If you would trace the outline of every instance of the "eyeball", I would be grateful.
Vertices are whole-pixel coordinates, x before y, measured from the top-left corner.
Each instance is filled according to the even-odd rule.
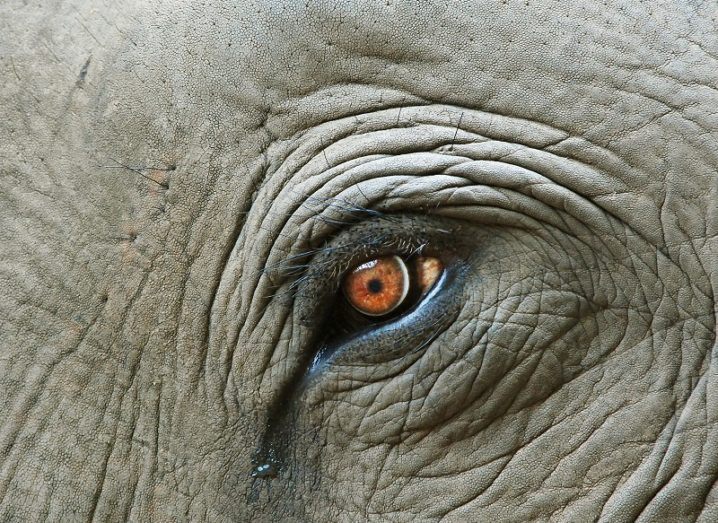
[[[377,317],[388,315],[403,304],[409,300],[416,302],[427,294],[436,283],[444,270],[444,265],[439,258],[420,256],[406,261],[396,255],[389,255],[364,262],[350,271],[343,281],[342,287],[345,298],[355,310],[366,316]]]
[[[343,292],[350,305],[359,312],[365,315],[374,317],[389,314],[402,304],[408,295],[411,284],[408,270],[406,264],[399,256],[392,255],[374,259],[361,264],[351,271],[346,277],[343,283]]]
[[[426,294],[433,286],[442,274],[444,269],[444,265],[438,258],[432,257],[418,257],[415,262],[415,267],[416,281],[422,296]]]

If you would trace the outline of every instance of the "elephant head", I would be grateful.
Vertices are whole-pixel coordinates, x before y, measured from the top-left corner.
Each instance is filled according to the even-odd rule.
[[[715,521],[718,516],[718,389],[715,292],[718,287],[718,45],[714,2],[572,2],[492,0],[465,3],[180,1],[107,3],[59,0],[49,3],[4,2],[0,43],[0,195],[0,519],[41,521],[360,521]]]

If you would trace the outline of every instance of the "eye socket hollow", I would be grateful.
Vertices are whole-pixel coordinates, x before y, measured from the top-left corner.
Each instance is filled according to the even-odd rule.
[[[373,317],[386,315],[393,311],[402,304],[408,294],[410,287],[409,273],[405,263],[399,256],[391,255],[368,261],[359,265],[347,275],[343,283],[343,292],[349,304],[362,314]]]
[[[405,261],[397,255],[391,255],[374,259],[363,263],[354,268],[344,279],[342,286],[344,297],[354,309],[363,315],[370,317],[381,317],[391,313],[408,301],[415,301],[427,294],[442,274],[445,265],[436,257],[418,257]]]

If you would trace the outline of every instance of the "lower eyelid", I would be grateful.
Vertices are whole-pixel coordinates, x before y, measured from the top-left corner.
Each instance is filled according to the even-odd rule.
[[[346,334],[334,340],[328,339],[315,357],[309,370],[308,377],[316,375],[327,365],[379,364],[397,358],[426,346],[438,336],[454,321],[460,310],[463,284],[465,273],[461,268],[444,270],[431,289],[423,296],[410,311],[391,320],[360,329],[354,334]]]

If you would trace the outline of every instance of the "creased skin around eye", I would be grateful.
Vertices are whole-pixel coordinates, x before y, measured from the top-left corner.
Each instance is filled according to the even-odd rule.
[[[454,322],[463,305],[464,282],[471,266],[470,259],[475,251],[475,235],[473,230],[465,230],[462,222],[434,216],[418,215],[386,215],[365,220],[340,231],[315,252],[297,286],[294,301],[294,313],[298,327],[306,332],[297,342],[298,356],[305,361],[302,382],[308,385],[334,365],[348,366],[359,365],[374,366],[382,362],[397,360],[406,354],[415,353],[425,348]],[[400,257],[406,265],[412,286],[403,302],[390,313],[374,317],[359,313],[348,303],[343,282],[345,277],[368,261],[394,257]]]
[[[353,335],[330,341],[319,350],[313,359],[308,372],[308,379],[320,372],[328,365],[367,365],[383,363],[423,349],[435,339],[455,320],[461,309],[463,292],[463,285],[467,270],[460,265],[447,268],[430,290],[414,307],[401,316],[380,324],[369,326]]]

